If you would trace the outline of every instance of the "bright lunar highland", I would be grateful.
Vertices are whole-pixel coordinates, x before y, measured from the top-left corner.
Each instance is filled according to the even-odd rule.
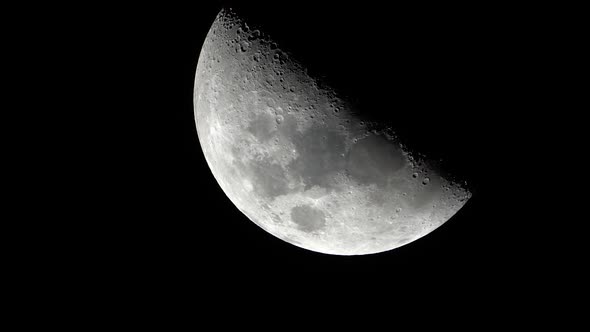
[[[253,222],[269,233],[296,246],[317,252],[339,255],[361,255],[387,251],[411,242],[429,233],[447,221],[464,205],[472,195],[464,185],[444,176],[429,164],[427,157],[403,145],[391,128],[376,123],[364,122],[357,116],[358,112],[336,91],[307,73],[306,68],[262,30],[251,27],[235,12],[223,9],[212,24],[200,52],[195,79],[194,104],[197,132],[204,155],[215,178],[230,200]]]

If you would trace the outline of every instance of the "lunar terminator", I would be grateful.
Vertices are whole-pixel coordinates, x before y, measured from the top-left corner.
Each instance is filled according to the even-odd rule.
[[[359,120],[350,104],[336,91],[308,74],[304,66],[291,54],[285,51],[266,32],[251,27],[235,12],[224,9],[217,16],[205,40],[199,58],[195,80],[194,101],[196,126],[203,153],[215,178],[230,200],[253,222],[274,236],[299,247],[318,252],[339,255],[361,255],[387,251],[411,242],[429,233],[447,221],[466,203],[472,195],[463,185],[441,174],[428,163],[426,158],[402,144],[390,127]]]

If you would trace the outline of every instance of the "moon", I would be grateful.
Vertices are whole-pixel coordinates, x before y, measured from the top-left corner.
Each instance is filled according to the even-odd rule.
[[[197,132],[202,150],[213,175],[229,199],[254,223],[272,235],[296,246],[316,252],[337,255],[365,255],[391,250],[421,238],[443,224],[462,207],[472,195],[465,185],[443,175],[432,166],[427,157],[407,147],[391,128],[381,124],[362,121],[353,106],[336,91],[308,73],[305,67],[290,53],[283,50],[269,35],[259,28],[249,26],[240,15],[229,9],[223,9],[212,24],[201,50],[197,66],[194,90],[194,107]]]

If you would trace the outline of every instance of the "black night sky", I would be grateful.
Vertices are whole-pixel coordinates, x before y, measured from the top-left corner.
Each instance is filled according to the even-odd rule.
[[[569,9],[565,14],[555,13],[557,3],[480,1],[463,2],[308,0],[195,0],[183,1],[19,2],[2,6],[7,73],[7,98],[17,102],[4,108],[6,132],[5,170],[3,229],[6,317],[16,322],[11,325],[80,326],[133,329],[144,324],[149,330],[178,331],[202,329],[248,330],[247,323],[282,331],[304,323],[306,330],[322,330],[315,320],[327,320],[329,331],[360,321],[360,330],[392,329],[435,327],[437,331],[465,327],[470,331],[530,330],[533,324],[551,330],[573,330],[576,316],[585,319],[588,288],[587,255],[585,163],[586,141],[587,121],[579,120],[582,130],[557,120],[569,111],[584,116],[583,107],[567,104],[585,85],[551,73],[570,73],[583,82],[584,68],[571,60],[582,51],[568,52],[568,45],[582,48],[588,36],[574,37],[588,19],[570,20],[570,13],[588,11]],[[406,146],[442,162],[440,169],[466,181],[474,196],[450,220],[422,238],[391,251],[361,256],[335,256],[309,251],[280,240],[252,223],[226,196],[211,173],[197,137],[193,104],[194,82],[199,53],[211,25],[222,6],[232,6],[254,25],[263,25],[277,43],[352,102],[359,117],[390,124]],[[579,190],[553,189],[566,183]]]
[[[492,7],[451,7],[363,5],[321,5],[321,1],[270,2],[235,1],[253,21],[263,22],[273,29],[278,41],[301,58],[313,72],[321,74],[365,109],[368,118],[394,122],[397,131],[422,151],[447,161],[446,167],[466,180],[475,194],[453,218],[426,237],[389,252],[374,255],[346,257],[325,255],[305,250],[279,240],[249,221],[222,192],[208,167],[200,147],[194,123],[193,102],[194,77],[201,44],[224,1],[212,1],[205,5],[196,1],[192,4],[141,6],[117,11],[99,24],[113,34],[109,50],[95,50],[103,55],[110,88],[117,97],[109,107],[115,110],[113,121],[120,138],[111,152],[116,158],[106,163],[113,186],[105,196],[105,210],[98,211],[104,247],[95,254],[113,270],[141,283],[142,278],[171,284],[176,291],[201,287],[247,289],[250,284],[245,280],[257,280],[264,284],[315,284],[332,280],[353,287],[380,287],[407,295],[419,284],[431,291],[470,293],[472,289],[490,296],[503,285],[519,285],[524,282],[517,272],[529,263],[532,249],[521,242],[516,230],[531,222],[513,217],[514,206],[508,203],[518,197],[522,185],[516,180],[520,166],[508,148],[506,124],[521,106],[513,97],[521,92],[519,71],[514,71],[526,59],[518,53],[523,44],[511,10]]]

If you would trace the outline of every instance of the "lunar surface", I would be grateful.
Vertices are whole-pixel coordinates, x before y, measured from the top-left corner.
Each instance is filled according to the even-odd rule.
[[[199,57],[195,81],[194,102],[197,132],[204,155],[216,180],[229,198],[251,221],[271,234],[296,246],[317,252],[339,255],[361,255],[387,251],[419,239],[447,221],[464,205],[472,195],[464,185],[444,177],[429,165],[427,158],[401,144],[394,131],[384,126],[359,120],[349,103],[336,92],[308,74],[304,66],[290,53],[284,51],[263,30],[250,26],[234,12],[224,9],[219,13],[206,38]]]

